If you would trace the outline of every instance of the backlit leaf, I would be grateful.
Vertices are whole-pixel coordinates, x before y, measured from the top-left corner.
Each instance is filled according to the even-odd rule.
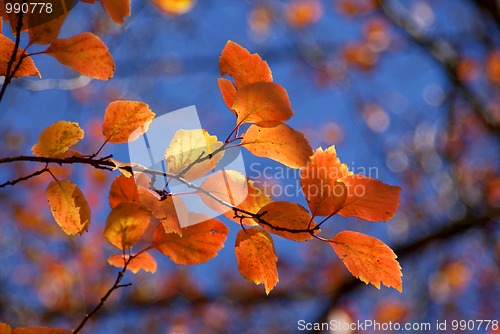
[[[105,112],[103,124],[103,134],[106,140],[116,144],[129,142],[137,139],[148,130],[151,123],[156,114],[152,112],[147,104],[141,102],[131,101],[123,101],[114,101],[109,104]]]
[[[286,90],[278,84],[271,82],[260,82],[247,85],[237,91],[232,108],[237,113],[237,124],[260,122],[261,121],[272,121],[283,122],[289,119],[294,113],[291,106]]]
[[[278,258],[275,252],[273,240],[269,234],[260,228],[249,228],[244,230],[240,230],[237,235],[235,246],[236,257],[240,274],[246,279],[253,282],[258,285],[264,284],[267,295],[274,287],[278,282],[277,262]]]
[[[242,173],[232,170],[222,170],[207,177],[202,183],[201,188],[222,200],[247,212],[256,213],[264,206],[273,201],[260,189],[255,186],[253,181],[248,179]],[[209,208],[222,214],[235,222],[240,223],[240,219],[236,217],[233,209],[216,201],[207,195],[200,193],[200,197]],[[259,225],[252,219],[243,219],[243,223],[247,225]]]
[[[117,206],[123,202],[140,202],[138,188],[135,181],[134,177],[126,177],[122,174],[115,178],[111,186],[109,194],[109,199],[110,207],[113,208]]]
[[[157,6],[159,10],[168,15],[176,16],[179,15],[184,14],[188,12],[192,9],[196,2],[195,0],[153,0],[153,4]]]
[[[387,221],[393,217],[399,206],[399,195],[402,187],[388,185],[380,181],[360,175],[357,174],[348,176],[343,179],[347,186],[347,197],[343,207],[338,213],[343,216],[348,217],[352,216],[364,219],[370,221]]]
[[[371,283],[380,290],[380,282],[388,287],[393,287],[400,292],[402,292],[401,268],[399,264],[396,260],[397,257],[391,249],[381,241],[377,239],[361,233],[349,231],[344,231],[339,233],[329,241],[335,252],[344,263],[351,274],[367,284]]]
[[[108,80],[113,76],[115,64],[113,59],[108,50],[108,47],[95,35],[89,32],[85,32],[69,38],[56,40],[43,52],[55,58],[61,63],[72,68],[81,74],[95,79],[104,80]]]
[[[125,24],[125,18],[130,16],[131,12],[131,0],[100,0],[103,7],[108,15],[115,23],[120,24]]]
[[[201,221],[203,222],[187,227],[183,228],[182,237],[175,233],[166,233],[163,227],[159,225],[155,232],[153,239],[153,246],[165,255],[166,255],[175,263],[185,265],[190,265],[204,263],[216,256],[218,251],[223,248],[229,229],[219,220],[195,213],[191,213],[193,221]]]
[[[1,34],[0,35],[0,76],[6,76],[9,62],[12,56],[15,47],[15,43],[7,37]],[[41,77],[40,73],[36,67],[31,57],[24,57],[18,70],[13,77],[36,76]],[[17,52],[15,61],[11,69],[11,73],[15,67],[16,67],[25,51],[20,47]]]
[[[148,226],[151,214],[151,212],[139,203],[131,202],[123,202],[111,210],[106,221],[104,236],[112,245],[122,250],[124,250],[132,246],[138,242]]]
[[[127,269],[133,272],[134,274],[139,272],[141,269],[147,272],[155,273],[157,268],[157,264],[154,258],[147,252],[143,252],[133,257],[127,265]],[[125,258],[122,254],[117,254],[109,257],[107,261],[111,265],[116,267],[123,268],[126,262],[129,258],[129,256],[125,254]]]
[[[175,203],[173,197],[168,197],[162,200],[150,191],[143,188],[139,188],[139,195],[141,203],[150,210],[153,215],[160,220],[160,222],[164,228],[166,233],[174,232],[182,236],[182,229],[180,225],[180,219],[186,219],[188,213],[185,206],[180,198],[176,198]]]
[[[56,18],[52,19],[47,22],[33,26],[28,30],[30,39],[30,44],[49,44],[56,40],[59,34],[61,27],[67,17],[67,13]]]
[[[307,210],[299,204],[283,201],[281,202],[273,202],[261,208],[257,214],[261,216],[261,220],[257,220],[260,225],[270,232],[285,238],[296,241],[306,241],[312,238],[312,234],[308,231],[316,226],[311,216]]]
[[[318,0],[295,0],[288,4],[286,8],[286,18],[288,22],[292,27],[297,28],[304,28],[318,21],[321,17],[323,13],[322,3]]]
[[[0,323],[0,334],[11,334],[12,332],[11,326],[5,323]]]
[[[237,92],[235,87],[233,83],[229,80],[224,78],[219,78],[218,81],[218,85],[223,99],[228,108],[234,113],[236,114],[236,113],[232,108],[234,101],[236,93]]]
[[[75,184],[68,180],[58,181],[54,180],[49,185],[46,191],[46,195],[51,212],[56,222],[66,234],[71,235],[81,234],[86,231],[87,231],[91,216],[91,212],[87,202],[82,192]]]
[[[169,173],[178,174],[188,180],[192,180],[197,179],[203,176],[213,169],[223,156],[224,152],[219,152],[212,156],[215,151],[222,147],[223,143],[217,140],[217,137],[209,135],[205,129],[200,129],[188,130],[180,129],[174,135],[170,143],[165,152],[164,156],[167,163],[167,170]],[[208,158],[202,161],[198,160],[204,158]],[[212,158],[208,159],[209,155]]]
[[[65,329],[59,328],[37,327],[28,327],[26,328],[17,328],[12,331],[12,334],[71,334],[74,332]]]
[[[327,216],[339,210],[344,205],[347,195],[347,188],[345,184],[341,179],[350,174],[346,165],[341,163],[336,154],[335,147],[332,146],[325,150],[321,148],[317,149],[307,164],[306,168],[301,171],[301,184],[302,190],[308,202],[309,207],[313,215]]]
[[[291,128],[286,124],[275,122],[262,122],[264,123],[252,124],[244,135],[241,145],[252,153],[257,156],[270,158],[292,168],[298,168],[305,167],[313,151],[303,134]]]
[[[267,62],[263,61],[258,54],[250,54],[246,49],[234,42],[228,41],[223,50],[219,60],[220,74],[224,75],[228,74],[233,77],[236,85],[236,88],[239,89],[246,85],[258,82],[272,82],[272,74]]]
[[[84,136],[84,132],[76,122],[58,121],[45,129],[44,129],[40,135],[37,143],[32,147],[32,151],[35,155],[43,157],[59,157],[65,154],[69,148],[79,142]]]

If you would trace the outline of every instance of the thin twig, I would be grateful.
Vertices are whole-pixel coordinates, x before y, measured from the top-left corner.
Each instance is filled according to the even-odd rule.
[[[12,186],[16,184],[27,180],[42,174],[49,171],[50,170],[46,167],[42,169],[34,172],[26,176],[20,177],[14,180],[5,182],[6,183],[0,184],[0,188],[4,188],[8,186]]]

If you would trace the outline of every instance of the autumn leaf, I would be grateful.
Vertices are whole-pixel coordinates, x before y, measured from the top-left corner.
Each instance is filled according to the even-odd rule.
[[[131,271],[135,274],[139,272],[141,269],[147,272],[155,273],[157,269],[157,264],[154,258],[147,252],[143,252],[133,257],[127,265],[127,269]],[[123,254],[117,254],[109,257],[107,261],[110,265],[112,265],[116,267],[123,268],[125,264],[125,261],[128,261],[129,257],[128,255],[123,256]]]
[[[273,202],[261,208],[257,214],[262,219],[256,219],[257,222],[268,231],[284,238],[296,241],[306,241],[312,238],[311,232],[305,230],[312,230],[316,225],[308,211],[303,207],[296,203],[282,201],[280,202]],[[319,232],[316,229],[314,233]]]
[[[12,331],[12,334],[71,334],[74,332],[65,329],[59,328],[37,327],[28,327],[26,328],[17,328]]]
[[[112,245],[122,250],[124,250],[131,247],[138,242],[145,231],[149,223],[151,212],[139,203],[131,202],[123,202],[111,210],[106,221],[104,236]]]
[[[141,102],[120,100],[122,101],[115,101],[110,103],[105,111],[103,126],[103,134],[106,140],[115,144],[131,142],[147,131],[152,121],[156,115],[152,112],[147,104]]]
[[[322,16],[323,12],[322,3],[317,0],[295,0],[288,4],[286,8],[285,15],[288,22],[292,27],[301,29],[311,25],[312,24],[317,22]]]
[[[113,59],[108,50],[108,48],[96,35],[86,32],[69,38],[55,40],[43,53],[47,54],[55,58],[61,63],[72,68],[81,74],[95,79],[104,80],[108,80],[113,76],[115,64]]]
[[[218,85],[223,99],[228,108],[236,115],[236,113],[232,108],[237,90],[236,89],[234,85],[230,80],[223,78],[219,78],[218,81]]]
[[[195,0],[153,0],[153,4],[157,6],[160,11],[168,15],[175,16],[187,13],[192,9],[196,2]]]
[[[49,44],[55,41],[59,34],[61,27],[65,20],[68,14],[64,14],[48,21],[31,27],[28,31],[30,40],[29,44]]]
[[[242,210],[253,213],[257,213],[262,207],[272,202],[269,196],[256,186],[252,180],[248,179],[241,173],[233,170],[222,170],[208,176],[201,185],[201,189],[232,205],[237,207]],[[207,206],[213,210],[222,214],[235,222],[240,223],[240,218],[234,218],[235,214],[233,209],[218,202],[209,196],[203,193],[199,193],[200,197]],[[243,219],[243,224],[257,226],[258,224],[252,219]]]
[[[130,16],[131,12],[131,0],[100,0],[103,7],[108,15],[115,23],[120,24],[125,24],[125,18]]]
[[[246,49],[234,42],[228,41],[223,50],[219,60],[220,74],[224,75],[228,74],[233,77],[236,85],[236,89],[240,89],[249,84],[260,82],[272,82],[272,74],[267,62],[263,61],[258,54],[250,54]]]
[[[123,175],[120,175],[116,177],[111,186],[109,194],[109,199],[110,207],[113,208],[124,202],[140,202],[139,194],[137,185],[136,185],[134,177],[128,177],[128,178]]]
[[[175,264],[189,265],[200,264],[208,261],[217,255],[217,252],[224,247],[224,243],[227,237],[229,230],[223,223],[216,219],[203,215],[194,213],[190,213],[190,218],[194,221],[201,221],[203,222],[187,227],[183,228],[182,237],[175,233],[166,233],[163,227],[159,225],[153,237],[153,246],[165,255],[167,255]]]
[[[397,257],[391,249],[381,241],[377,239],[361,233],[349,231],[344,231],[339,233],[329,241],[335,252],[347,267],[351,274],[367,284],[371,283],[380,290],[380,282],[388,287],[393,287],[400,292],[402,292],[402,274],[400,264],[395,260]]]
[[[343,180],[347,186],[347,196],[343,206],[337,214],[347,217],[353,216],[370,221],[387,221],[393,217],[399,206],[399,198],[401,187],[388,185],[380,181],[357,174],[346,176]]]
[[[87,231],[91,216],[91,212],[87,202],[82,192],[75,184],[68,180],[58,181],[54,180],[49,185],[46,191],[46,197],[48,201],[51,212],[56,222],[66,234],[70,235],[83,234],[83,232]]]
[[[274,244],[271,236],[265,231],[259,228],[250,228],[239,231],[236,238],[235,250],[239,273],[246,279],[253,282],[258,285],[263,283],[267,294],[275,287],[278,282],[277,261],[278,259],[274,248]]]
[[[174,174],[179,174],[187,180],[192,180],[197,179],[203,176],[213,169],[223,156],[223,151],[217,152],[213,157],[212,154],[222,147],[223,143],[217,140],[216,136],[209,135],[205,129],[200,129],[188,130],[180,129],[174,135],[170,143],[165,152],[164,157],[167,163],[167,172]]]
[[[275,122],[264,122],[262,123],[252,124],[244,135],[241,145],[253,154],[260,157],[266,157],[272,159],[292,168],[300,168],[305,167],[313,151],[303,134],[291,128],[286,124]]]
[[[283,122],[289,119],[294,113],[291,106],[286,90],[278,84],[271,82],[260,82],[247,85],[237,91],[232,108],[237,113],[237,124],[261,122],[262,121],[272,121]]]
[[[174,232],[182,236],[182,229],[180,223],[180,219],[187,219],[187,209],[180,198],[173,199],[171,196],[161,200],[150,191],[143,188],[139,188],[139,197],[141,202],[146,208],[150,210],[153,215],[160,220],[160,222],[164,228],[166,233]]]
[[[36,156],[45,157],[59,157],[66,153],[68,149],[80,141],[84,136],[84,132],[76,122],[58,121],[45,129],[44,129],[39,137],[38,142],[32,147],[32,151]]]
[[[305,168],[301,172],[300,180],[302,190],[307,200],[310,209],[314,216],[327,216],[341,209],[345,202],[348,193],[346,184],[341,179],[351,174],[348,170],[347,165],[341,163],[336,153],[334,145],[325,150],[321,148],[317,149]]]
[[[36,67],[31,57],[26,57],[20,58],[26,53],[23,49],[19,47],[17,51],[15,60],[13,65],[11,68],[11,75],[13,70],[20,61],[21,65],[14,75],[14,78],[28,76],[36,76],[41,77],[40,73]],[[15,47],[15,43],[7,37],[1,34],[0,35],[0,76],[6,76],[7,74],[8,65],[10,61]]]
[[[11,326],[5,323],[0,323],[0,334],[10,334],[12,333],[12,329]]]

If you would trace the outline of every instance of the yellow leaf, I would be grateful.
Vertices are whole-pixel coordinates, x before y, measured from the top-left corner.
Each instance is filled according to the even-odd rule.
[[[108,80],[113,76],[115,63],[107,47],[96,35],[86,32],[69,38],[56,40],[43,52],[55,58],[61,63],[72,68],[81,74],[95,79],[104,80]]]
[[[335,147],[332,146],[324,151],[321,148],[317,149],[305,168],[301,172],[301,184],[302,190],[308,202],[309,207],[314,216],[327,216],[341,209],[346,200],[348,190],[345,184],[341,179],[350,174],[346,165],[341,163],[336,154]]]
[[[137,185],[136,185],[134,177],[127,177],[123,175],[118,175],[120,176],[116,177],[111,186],[109,194],[109,199],[110,207],[113,208],[117,206],[123,202],[140,202],[139,194]]]
[[[151,123],[156,114],[152,112],[147,104],[141,102],[129,101],[114,101],[109,104],[105,112],[103,124],[103,135],[109,142],[117,144],[130,142],[138,138],[148,130]]]
[[[236,43],[228,41],[223,50],[219,60],[220,73],[223,75],[228,74],[233,77],[236,85],[236,88],[239,89],[249,84],[260,82],[272,82],[272,74],[267,62],[263,61],[258,54],[250,54],[249,51]]]
[[[207,177],[201,185],[202,189],[210,193],[220,199],[238,208],[252,213],[256,213],[264,206],[273,201],[260,189],[255,186],[253,181],[248,179],[242,173],[232,170],[221,170]],[[213,210],[222,214],[235,222],[240,223],[240,218],[235,218],[234,210],[225,205],[221,204],[205,194],[199,193],[201,198],[207,206]],[[258,224],[252,219],[243,219],[243,224],[257,226]]]
[[[311,232],[307,231],[313,229],[316,225],[311,216],[307,210],[299,204],[283,201],[281,202],[273,202],[261,208],[258,213],[261,219],[256,220],[260,225],[270,232],[284,238],[296,241],[306,241],[312,238]],[[317,229],[314,233],[318,233]]]
[[[163,227],[159,225],[155,232],[153,239],[153,246],[165,255],[166,255],[175,263],[185,265],[201,264],[208,261],[217,255],[217,252],[224,247],[224,243],[227,237],[229,230],[225,225],[218,220],[204,215],[194,213],[190,213],[190,218],[194,221],[202,221],[202,222],[182,229],[182,237],[175,233],[166,233]]]
[[[111,210],[106,222],[104,233],[104,237],[114,246],[122,250],[124,250],[131,247],[138,242],[147,228],[150,219],[151,213],[149,210],[140,204],[133,202],[123,202]]]
[[[130,16],[131,12],[131,0],[100,0],[103,7],[108,15],[115,23],[120,24],[125,24],[125,18]]]
[[[267,295],[274,287],[278,282],[278,273],[276,264],[278,259],[274,247],[273,241],[269,233],[259,228],[249,228],[238,232],[235,245],[235,250],[238,267],[240,273],[244,278],[257,284],[264,284]]]
[[[232,109],[237,113],[237,124],[250,123],[265,121],[272,121],[283,122],[289,119],[294,113],[291,106],[286,90],[278,84],[271,82],[260,82],[251,84],[245,86],[236,92]]]
[[[402,292],[402,274],[400,264],[395,260],[397,257],[391,249],[381,241],[377,239],[361,233],[349,231],[344,231],[339,233],[329,241],[335,252],[344,263],[353,276],[358,278],[367,284],[371,283],[380,290],[380,282],[388,287],[393,287],[400,292]]]
[[[0,76],[4,76],[7,74],[8,64],[12,56],[15,47],[15,43],[7,37],[1,34],[0,35]],[[36,76],[41,77],[40,73],[36,67],[31,57],[24,57],[18,70],[13,77]],[[19,62],[22,55],[26,52],[21,48],[19,48],[16,55],[16,58],[12,67],[11,68],[11,73],[13,70]]]
[[[35,155],[43,157],[59,157],[65,154],[69,148],[79,142],[84,136],[84,131],[79,127],[78,123],[63,121],[58,121],[45,129],[44,129],[39,137],[38,142],[32,147],[32,151]]]
[[[212,136],[204,129],[199,129],[189,130],[180,129],[174,135],[170,143],[165,152],[164,156],[167,163],[167,172],[174,174],[178,174],[188,180],[192,180],[197,179],[203,176],[213,169],[223,156],[224,152],[219,152],[212,156],[212,154],[223,146],[222,142],[218,141],[216,136]],[[202,161],[198,161],[198,159],[206,159]],[[208,159],[209,155],[212,158]]]
[[[53,180],[49,185],[46,191],[46,196],[48,200],[51,212],[56,222],[66,234],[70,235],[83,234],[83,232],[87,231],[91,216],[91,212],[87,202],[82,192],[75,184],[68,180],[58,181]]]
[[[182,236],[182,227],[181,229],[179,218],[187,217],[187,210],[180,198],[176,198],[175,204],[172,197],[168,197],[162,200],[158,198],[150,191],[143,188],[139,188],[139,197],[142,204],[151,211],[154,216],[160,220],[160,222],[164,228],[166,233],[174,232]]]
[[[196,2],[195,0],[153,0],[153,4],[155,4],[160,10],[166,14],[175,16],[187,13],[192,9]]]
[[[141,269],[147,272],[155,273],[157,269],[157,264],[154,258],[147,252],[143,252],[138,255],[134,256],[127,265],[127,269],[133,272],[134,274],[139,272]],[[123,254],[117,254],[109,257],[107,261],[111,265],[116,267],[123,268],[125,264],[125,262],[129,259],[128,255],[123,256]]]
[[[312,149],[303,134],[291,128],[285,124],[276,122],[264,122],[251,125],[243,137],[241,145],[253,154],[257,156],[270,158],[292,168],[300,168],[305,167],[310,157],[313,153]]]

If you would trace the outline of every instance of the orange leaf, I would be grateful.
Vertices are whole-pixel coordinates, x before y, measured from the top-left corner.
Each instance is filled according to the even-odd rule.
[[[323,8],[321,2],[317,0],[296,0],[287,5],[286,10],[286,17],[288,22],[292,27],[297,28],[304,28],[318,21],[322,16],[323,12]]]
[[[137,185],[136,185],[134,177],[125,177],[123,174],[116,177],[111,186],[109,194],[109,199],[110,207],[113,208],[117,206],[123,202],[140,202],[139,194]]]
[[[261,226],[272,233],[291,240],[298,241],[306,241],[312,238],[311,232],[305,230],[313,229],[316,225],[308,211],[299,204],[284,201],[280,202],[273,202],[261,208],[258,213],[261,217],[261,219],[257,221]]]
[[[1,34],[0,35],[0,76],[6,76],[7,72],[8,64],[12,56],[15,47],[15,43],[7,37]],[[28,76],[36,76],[41,77],[41,76],[33,61],[30,57],[24,57],[22,61],[18,71],[17,70],[14,76],[15,78],[19,77]],[[10,72],[14,69],[21,59],[21,56],[26,53],[22,48],[18,48],[15,60]]]
[[[158,198],[150,191],[143,188],[139,188],[139,195],[141,203],[152,212],[153,215],[160,220],[160,222],[164,228],[166,233],[174,232],[182,236],[182,229],[180,225],[179,217],[187,217],[187,211],[180,198],[176,198],[175,204],[172,197],[168,197],[162,201]]]
[[[222,200],[230,204],[248,212],[255,213],[259,211],[262,207],[273,201],[260,189],[255,186],[253,181],[248,179],[242,173],[232,170],[222,170],[210,175],[202,183],[201,188]],[[235,217],[234,210],[216,201],[207,195],[200,193],[200,197],[209,208],[222,214],[235,222],[240,223],[240,219]],[[258,225],[253,219],[244,219],[243,223],[254,226]]]
[[[133,257],[128,264],[127,269],[133,272],[134,274],[140,271],[141,269],[147,272],[155,273],[157,269],[157,264],[154,258],[147,252],[143,252]],[[109,264],[119,268],[123,268],[125,264],[129,257],[127,254],[125,257],[122,254],[111,255],[107,260]]]
[[[113,59],[108,50],[108,48],[96,35],[86,32],[69,38],[56,40],[43,52],[55,58],[61,63],[72,68],[81,74],[95,79],[104,80],[108,80],[113,76],[115,64]]]
[[[87,231],[91,216],[91,212],[87,202],[81,190],[74,184],[70,181],[66,180],[60,181],[53,180],[49,185],[46,191],[46,196],[48,200],[51,212],[56,222],[66,234],[70,235],[83,234],[83,232]]]
[[[124,250],[132,246],[138,242],[147,228],[150,220],[151,212],[140,204],[133,202],[123,202],[111,210],[106,221],[104,236],[112,245],[122,250]]]
[[[336,154],[335,147],[331,146],[323,152],[322,148],[317,149],[305,168],[301,172],[301,184],[302,190],[308,202],[309,207],[314,216],[327,216],[339,210],[344,204],[347,194],[347,189],[345,184],[340,180],[349,174],[347,166],[341,163]]]
[[[277,122],[264,122],[251,125],[243,137],[241,145],[252,153],[257,156],[270,158],[292,168],[298,168],[305,167],[313,151],[303,134],[291,128],[285,124]]]
[[[232,108],[237,113],[237,124],[260,122],[261,121],[272,121],[283,122],[287,120],[294,114],[286,90],[281,86],[272,82],[260,82],[247,85],[237,91]]]
[[[155,117],[155,113],[152,112],[147,104],[141,102],[129,101],[114,101],[109,104],[105,112],[103,124],[103,134],[106,140],[115,144],[131,142],[147,131],[152,121]]]
[[[79,142],[84,136],[84,132],[76,122],[58,121],[45,129],[44,129],[39,137],[38,142],[32,148],[32,152],[36,155],[42,157],[59,157],[65,154],[69,148]]]
[[[276,254],[272,237],[265,231],[259,228],[250,228],[245,230],[240,230],[237,235],[235,246],[236,257],[240,274],[246,279],[253,282],[257,285],[264,284],[267,295],[275,287],[279,280],[276,262],[277,263],[278,258]]]
[[[267,62],[263,61],[258,54],[250,54],[245,48],[231,41],[228,41],[223,50],[219,61],[220,73],[223,75],[228,74],[233,77],[236,84],[236,88],[239,89],[249,84],[260,82],[272,82],[272,74]]]
[[[236,114],[236,113],[232,108],[234,101],[236,93],[237,92],[235,87],[233,83],[229,80],[224,78],[219,78],[218,81],[218,85],[223,99],[228,108],[234,113]]]
[[[218,162],[222,159],[224,152],[219,152],[209,159],[202,161],[196,161],[200,158],[202,159],[212,155],[214,152],[222,147],[223,143],[217,140],[217,137],[211,135],[204,129],[198,129],[188,130],[180,129],[174,135],[170,143],[165,152],[164,157],[167,163],[167,172],[174,174],[179,174],[187,180],[193,180],[202,177],[215,167]]]
[[[59,34],[61,27],[65,20],[68,14],[64,14],[48,21],[31,27],[28,32],[29,32],[30,41],[29,44],[49,44],[56,40]]]
[[[338,213],[343,216],[348,217],[352,216],[364,219],[370,221],[387,221],[393,217],[399,206],[399,195],[402,187],[387,185],[380,181],[360,175],[357,174],[348,176],[343,179],[347,186],[347,197],[343,207]]]
[[[160,10],[166,14],[175,16],[187,13],[192,9],[196,2],[195,0],[153,0],[153,2],[158,8]]]
[[[227,237],[229,230],[223,223],[216,219],[196,213],[189,213],[193,220],[202,222],[182,229],[182,237],[175,233],[166,233],[163,227],[159,225],[153,237],[153,246],[177,264],[187,265],[200,264],[208,261],[217,255],[217,252],[224,247],[224,243]]]
[[[131,12],[131,0],[100,0],[103,7],[108,15],[115,23],[120,24],[125,24],[125,18],[130,16]]]
[[[17,328],[12,331],[12,334],[71,334],[74,332],[65,329],[59,328],[37,327],[29,327],[27,328]]]
[[[388,287],[393,287],[400,292],[402,292],[402,274],[400,264],[395,260],[397,257],[391,249],[381,241],[377,239],[361,233],[349,231],[344,231],[339,233],[329,241],[335,252],[344,263],[351,274],[367,284],[371,283],[380,290],[380,282]]]
[[[5,323],[0,323],[0,334],[11,334],[12,332],[11,326]]]

